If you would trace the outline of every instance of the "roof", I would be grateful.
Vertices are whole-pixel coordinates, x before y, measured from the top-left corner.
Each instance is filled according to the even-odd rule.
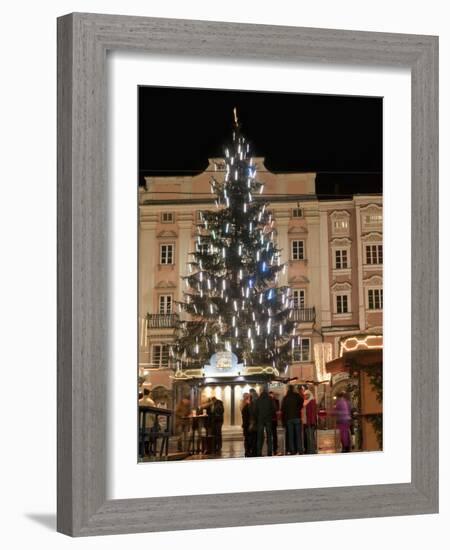
[[[374,367],[382,364],[382,359],[383,349],[367,349],[365,350],[358,350],[344,353],[343,356],[326,363],[326,371],[331,374],[336,374],[340,372],[347,372],[351,369],[356,370],[367,367]]]

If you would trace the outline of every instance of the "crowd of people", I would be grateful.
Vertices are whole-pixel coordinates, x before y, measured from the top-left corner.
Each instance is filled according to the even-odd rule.
[[[288,385],[287,390],[281,402],[276,394],[263,387],[259,394],[253,388],[243,395],[241,410],[245,457],[257,457],[263,455],[264,444],[267,456],[278,455],[314,454],[318,452],[317,433],[318,408],[312,391],[305,385],[300,386]],[[189,397],[183,397],[175,410],[178,439],[178,451],[187,451],[189,437],[194,441],[196,430],[200,434],[201,428],[206,432],[205,445],[201,452],[205,454],[220,454],[222,447],[222,429],[224,418],[224,406],[221,400],[213,397],[205,402],[192,414]],[[335,417],[340,436],[342,452],[349,452],[351,448],[351,435],[350,431],[352,414],[350,403],[343,391],[338,395],[332,413]],[[284,438],[279,438],[279,429],[282,425],[284,429]],[[284,448],[280,448],[280,439],[284,440]]]
[[[254,388],[243,395],[242,418],[242,424],[244,439],[245,457],[262,456],[263,444],[266,443],[267,455],[280,454],[315,454],[317,450],[316,436],[317,420],[317,406],[312,392],[306,387],[295,388],[293,385],[289,385],[286,393],[281,402],[273,392],[269,392],[264,388],[259,395]],[[285,446],[284,450],[280,450],[278,430],[280,422],[284,428],[285,432],[284,442]]]

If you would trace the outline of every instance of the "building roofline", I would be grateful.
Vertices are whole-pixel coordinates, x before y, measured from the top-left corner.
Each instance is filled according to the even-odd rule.
[[[318,201],[322,203],[345,202],[351,201],[357,198],[381,198],[384,196],[380,193],[366,193],[364,194],[355,194],[345,195],[337,197],[332,195],[322,196],[314,194],[308,195],[280,195],[275,197],[265,196],[255,198],[255,200],[260,200],[271,203],[290,202],[296,202]],[[202,198],[188,198],[166,199],[147,199],[140,203],[140,206],[161,205],[188,204],[214,204],[214,200],[208,197],[204,197]]]

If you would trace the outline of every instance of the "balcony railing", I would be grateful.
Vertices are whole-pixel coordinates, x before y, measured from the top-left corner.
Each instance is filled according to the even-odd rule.
[[[177,314],[147,314],[147,327],[152,329],[171,328],[176,327],[178,322],[179,318]]]
[[[176,314],[147,314],[147,328],[152,329],[175,328],[178,324],[179,320],[179,316]],[[291,320],[298,322],[308,322],[310,323],[315,321],[315,307],[309,308],[293,308]],[[192,331],[196,327],[200,333],[203,330],[204,326],[203,322],[194,321],[188,321]]]
[[[310,308],[292,308],[292,320],[298,322],[315,322],[315,306]]]

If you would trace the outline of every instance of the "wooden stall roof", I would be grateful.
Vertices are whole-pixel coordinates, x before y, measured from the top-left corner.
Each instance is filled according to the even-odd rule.
[[[336,359],[327,363],[326,364],[326,369],[328,373],[335,374],[342,372],[348,372],[350,368],[355,369],[379,365],[382,364],[382,349],[368,349],[364,350],[357,350],[349,352],[345,352],[342,357]]]

